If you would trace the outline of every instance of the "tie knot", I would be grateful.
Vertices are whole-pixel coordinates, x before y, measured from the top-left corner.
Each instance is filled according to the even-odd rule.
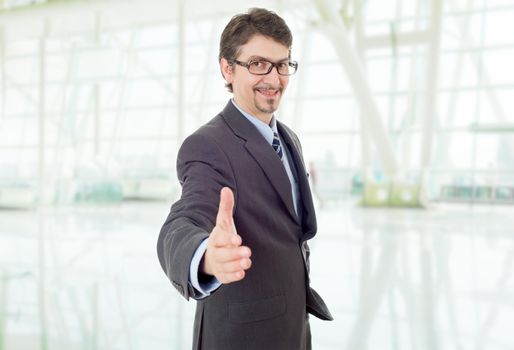
[[[274,136],[272,144],[273,149],[275,150],[281,160],[282,160],[283,154],[282,148],[278,133],[277,132],[273,132]]]

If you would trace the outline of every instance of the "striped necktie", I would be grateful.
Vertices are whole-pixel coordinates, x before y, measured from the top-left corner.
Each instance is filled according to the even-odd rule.
[[[272,146],[273,148],[277,153],[280,159],[282,160],[283,156],[283,153],[281,143],[277,132],[274,132],[274,137],[272,142]]]

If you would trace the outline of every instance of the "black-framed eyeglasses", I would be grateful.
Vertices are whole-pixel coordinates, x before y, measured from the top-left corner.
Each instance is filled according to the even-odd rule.
[[[295,74],[297,70],[298,66],[298,62],[294,61],[290,61],[280,62],[276,63],[261,59],[257,60],[252,60],[247,63],[239,61],[234,59],[228,62],[230,63],[234,63],[246,68],[247,68],[250,73],[256,75],[266,75],[270,73],[275,66],[279,75],[288,76]]]

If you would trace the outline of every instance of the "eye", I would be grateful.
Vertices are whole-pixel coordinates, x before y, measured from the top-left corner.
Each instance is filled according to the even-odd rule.
[[[266,62],[264,61],[254,61],[250,62],[250,65],[256,68],[262,68],[266,66]]]
[[[288,62],[282,62],[277,64],[278,69],[283,70],[288,68],[289,64]]]

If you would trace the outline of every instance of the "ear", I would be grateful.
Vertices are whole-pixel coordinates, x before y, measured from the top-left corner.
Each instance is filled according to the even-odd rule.
[[[233,82],[233,77],[234,73],[233,70],[233,66],[229,64],[227,60],[224,58],[223,57],[220,61],[220,69],[223,76],[226,82],[230,84]]]

